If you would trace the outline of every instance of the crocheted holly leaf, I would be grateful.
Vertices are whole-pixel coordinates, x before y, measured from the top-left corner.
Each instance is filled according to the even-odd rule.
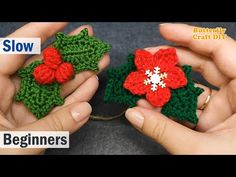
[[[134,55],[132,54],[131,53],[128,57],[128,62],[125,64],[121,65],[121,66],[116,68],[112,68],[108,69],[107,74],[109,79],[106,86],[104,97],[104,101],[107,103],[111,103],[111,102],[120,104],[128,106],[133,107],[137,104],[136,103],[140,98],[140,96],[134,95],[133,95],[127,90],[123,88],[123,84],[127,76],[131,71],[135,70],[134,59]]]
[[[21,79],[21,82],[20,89],[16,95],[15,98],[16,101],[22,101],[25,105],[37,118],[41,118],[43,117],[51,111],[53,107],[64,104],[64,101],[62,97],[61,99],[60,92],[60,86],[59,84],[55,82],[51,84],[47,85],[41,85],[36,82],[34,78],[32,73],[33,73],[35,67],[36,67],[43,63],[40,61],[35,61],[28,66],[18,71],[18,75]]]
[[[127,76],[131,71],[135,70],[134,59],[134,55],[132,54],[131,53],[128,57],[128,62],[116,68],[111,68],[107,70],[107,74],[109,79],[107,83],[105,91],[104,98],[105,103],[116,103],[128,106],[133,107],[137,104],[136,103],[140,98],[140,96],[129,94],[131,93],[127,90],[123,88],[123,84]]]
[[[72,36],[66,35],[60,32],[56,34],[56,39],[54,43],[53,42],[53,46],[59,50],[61,54],[64,61],[72,64],[74,68],[76,73],[77,73],[84,70],[90,70],[95,71],[99,70],[98,66],[98,62],[103,56],[106,53],[111,49],[111,45],[105,43],[99,39],[95,37],[91,36],[88,35],[88,30],[84,29],[77,35]]]
[[[203,89],[194,86],[194,82],[193,82],[190,74],[191,70],[191,66],[183,66],[182,68],[188,81],[187,86],[177,89],[171,89],[171,97],[168,103],[163,106],[161,112],[165,115],[169,117],[173,117],[179,120],[187,121],[195,124],[199,121],[196,114],[197,104],[197,99],[199,95],[203,92]],[[116,68],[112,68],[107,71],[109,79],[105,90],[104,101],[108,103],[112,102],[132,107],[136,106],[136,102],[143,97],[142,96],[134,95],[128,90],[124,89],[123,84],[125,80],[130,73],[131,72],[136,70],[134,63],[134,55],[130,54],[128,57],[128,63]]]

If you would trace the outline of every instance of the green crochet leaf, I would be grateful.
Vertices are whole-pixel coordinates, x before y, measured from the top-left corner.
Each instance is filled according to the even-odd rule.
[[[182,68],[185,73],[187,80],[188,78],[188,83],[185,87],[174,90],[171,90],[171,98],[169,102],[163,107],[161,112],[165,115],[169,117],[173,117],[179,120],[187,121],[195,124],[199,121],[196,114],[197,104],[197,99],[199,95],[203,92],[203,89],[194,86],[194,83],[192,79],[190,74],[191,70],[191,66],[183,66]],[[105,91],[104,100],[107,103],[116,103],[132,107],[136,106],[137,101],[143,97],[134,95],[129,91],[123,88],[123,84],[125,80],[129,73],[136,70],[134,63],[134,55],[130,54],[128,57],[128,62],[116,68],[112,68],[107,71],[108,76],[108,80]]]
[[[132,54],[131,53],[128,57],[128,61],[127,63],[120,66],[121,67],[114,68],[110,68],[107,72],[108,77],[109,79],[106,86],[104,97],[104,102],[107,103],[116,103],[132,107],[136,106],[136,102],[142,97],[136,95],[132,95],[129,91],[123,88],[123,84],[126,78],[130,72],[135,70],[136,68],[133,62],[134,62],[134,55]]]
[[[84,29],[77,35],[72,36],[66,35],[60,32],[56,34],[56,39],[54,43],[53,42],[53,46],[59,50],[62,55],[63,60],[72,63],[75,69],[76,73],[86,70],[98,71],[99,70],[98,65],[99,60],[103,57],[104,54],[108,52],[111,48],[111,45],[105,43],[95,37],[91,36],[88,35],[88,30]]]
[[[32,74],[35,67],[36,67],[42,63],[41,61],[36,61],[32,63],[29,66],[18,71],[18,75],[21,79],[21,83],[19,92],[15,95],[15,101],[22,101],[25,105],[37,118],[41,118],[48,114],[55,106],[64,104],[64,100],[63,99],[60,95],[60,85],[57,83],[53,83],[49,85],[41,85],[37,84]]]

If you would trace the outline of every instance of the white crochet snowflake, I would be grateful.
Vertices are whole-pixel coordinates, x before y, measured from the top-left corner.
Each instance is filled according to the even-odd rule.
[[[150,71],[151,70],[146,70],[145,75],[149,76],[148,77],[148,78],[144,80],[144,84],[146,85],[151,84],[151,89],[152,91],[156,91],[158,86],[160,86],[162,88],[166,87],[166,83],[163,82],[163,79],[166,78],[167,78],[167,74],[165,72],[161,73],[160,74],[160,69],[157,65],[157,67],[154,67],[154,72]]]

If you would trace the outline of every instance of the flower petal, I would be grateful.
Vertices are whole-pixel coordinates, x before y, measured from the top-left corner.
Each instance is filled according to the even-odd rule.
[[[173,67],[172,70],[168,71],[167,74],[167,78],[163,80],[165,81],[163,82],[165,82],[167,87],[169,87],[173,89],[176,89],[181,87],[186,86],[187,82],[187,79],[183,71],[178,67]]]
[[[146,98],[153,106],[157,107],[161,107],[165,105],[169,100],[171,96],[171,93],[169,88],[162,88],[158,87],[157,91],[153,91],[151,90],[147,92],[146,97]]]
[[[135,57],[134,61],[137,68],[137,70],[144,71],[149,70],[154,68],[152,67],[156,67],[153,64],[154,60],[153,62],[153,55],[149,52],[145,50],[139,49],[138,48],[135,52]]]
[[[157,51],[154,55],[154,57],[155,65],[159,66],[161,68],[161,72],[164,72],[169,70],[173,67],[178,63],[178,60],[175,48],[169,48],[167,49],[161,49]]]
[[[144,84],[144,80],[148,78],[147,77],[143,72],[131,72],[127,77],[123,85],[124,88],[129,90],[132,94],[142,95],[146,93],[146,92],[151,89],[149,88],[151,87],[150,85],[146,85]]]

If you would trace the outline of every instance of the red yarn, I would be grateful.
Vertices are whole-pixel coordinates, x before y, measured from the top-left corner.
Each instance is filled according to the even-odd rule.
[[[45,49],[43,53],[43,62],[47,65],[53,69],[57,69],[58,65],[62,63],[61,55],[58,50],[52,47],[49,47]]]
[[[67,62],[62,62],[61,55],[59,51],[55,48],[52,47],[48,47],[43,53],[43,61],[44,63],[38,66],[34,69],[34,71],[33,75],[36,81],[40,84],[49,84],[55,81],[55,80],[59,83],[61,84],[66,82],[71,79],[74,74],[74,72],[73,65]]]
[[[55,73],[55,77],[58,83],[63,83],[71,79],[74,74],[74,70],[72,64],[70,63],[65,62],[61,64],[58,68]]]
[[[55,74],[54,70],[53,70],[48,66],[44,64],[42,64],[38,66],[34,69],[33,75],[36,81],[40,84],[48,84],[54,82],[55,78]]]
[[[153,106],[160,107],[166,104],[169,100],[171,96],[170,88],[175,89],[185,86],[187,84],[187,80],[184,73],[180,68],[176,66],[178,62],[178,59],[174,48],[170,48],[166,49],[160,49],[153,55],[147,51],[139,49],[135,51],[135,57],[134,61],[138,71],[131,72],[127,77],[123,85],[123,87],[129,90],[133,94],[141,95],[146,94],[146,98]]]

